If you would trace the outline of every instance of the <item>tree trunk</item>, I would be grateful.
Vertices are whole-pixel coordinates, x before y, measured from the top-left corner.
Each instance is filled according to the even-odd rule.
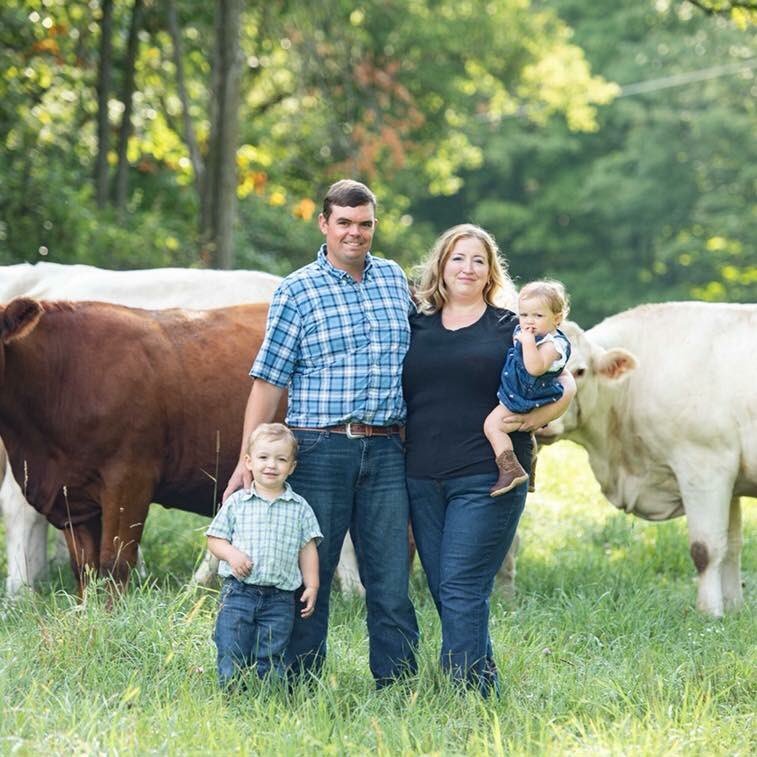
[[[236,157],[238,134],[238,113],[240,94],[240,81],[242,65],[239,42],[239,27],[243,0],[218,0],[216,7],[215,42],[211,91],[211,127],[209,151],[204,179],[201,218],[201,234],[205,256],[210,265],[221,268],[231,268],[233,263],[233,229],[236,211],[236,190],[237,186]]]
[[[202,203],[202,191],[204,168],[202,159],[191,119],[189,108],[189,100],[186,88],[183,60],[183,47],[181,41],[181,32],[174,0],[167,0],[167,14],[169,34],[171,36],[178,94],[182,107],[183,136],[186,143],[194,173],[194,183],[200,203]]]
[[[100,22],[101,33],[97,85],[98,110],[97,115],[97,153],[95,169],[95,189],[97,206],[102,207],[106,205],[108,197],[108,158],[109,124],[108,104],[112,71],[112,46],[113,4],[112,0],[102,0],[101,8],[102,16]]]
[[[121,214],[125,210],[128,188],[128,172],[129,166],[127,156],[128,141],[132,131],[132,123],[131,118],[133,106],[133,97],[135,86],[135,68],[139,42],[139,32],[142,24],[143,0],[134,0],[128,40],[127,51],[124,69],[124,79],[121,99],[124,107],[119,134],[118,149],[118,159],[115,190],[115,204]]]

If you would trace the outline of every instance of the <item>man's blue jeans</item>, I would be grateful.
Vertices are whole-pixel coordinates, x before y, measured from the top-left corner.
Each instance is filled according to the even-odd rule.
[[[254,664],[259,677],[263,678],[273,671],[275,677],[284,678],[284,651],[290,638],[294,613],[294,592],[282,590],[275,587],[250,585],[230,577],[225,579],[221,590],[219,611],[216,623],[214,638],[217,648],[217,669],[221,688],[227,688],[241,670]]]
[[[489,600],[495,576],[513,540],[525,503],[527,488],[525,483],[504,495],[494,498],[489,495],[489,489],[496,479],[496,475],[484,474],[445,479],[407,478],[412,526],[419,556],[426,574],[430,591],[441,619],[442,634],[441,665],[453,678],[474,685],[485,696],[499,687],[489,632]]]
[[[324,535],[318,549],[320,561],[320,588],[314,615],[304,621],[296,608],[294,628],[285,659],[295,672],[320,672],[326,653],[330,590],[345,534],[350,527],[358,558],[361,580],[365,585],[370,668],[378,686],[386,685],[401,676],[417,671],[415,653],[419,637],[414,609],[408,595],[409,564],[407,526],[409,517],[403,444],[398,435],[351,438],[342,433],[294,430],[299,446],[298,465],[289,480],[293,490],[305,498],[313,509]]]

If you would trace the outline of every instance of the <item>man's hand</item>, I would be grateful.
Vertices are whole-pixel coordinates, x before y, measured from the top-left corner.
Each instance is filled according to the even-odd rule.
[[[227,486],[222,496],[222,501],[226,500],[233,492],[241,488],[250,489],[252,482],[252,475],[243,462],[244,456],[247,451],[248,441],[253,430],[262,423],[270,423],[275,419],[278,407],[286,392],[286,388],[278,387],[259,379],[255,379],[248,398],[244,417],[241,448],[239,455],[239,461],[230,478]]]
[[[301,612],[301,618],[309,618],[314,612],[318,591],[318,586],[308,586],[303,592],[300,600],[303,605]]]
[[[248,468],[244,465],[244,461],[240,460],[230,478],[222,497],[222,503],[233,493],[240,488],[250,489],[252,484],[252,475]]]
[[[250,575],[253,565],[253,564],[249,556],[237,549],[233,548],[233,552],[230,552],[227,557],[227,560],[235,577],[241,580]]]

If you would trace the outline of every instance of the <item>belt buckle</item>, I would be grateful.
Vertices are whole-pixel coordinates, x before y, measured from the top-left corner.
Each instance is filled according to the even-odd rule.
[[[347,438],[352,439],[356,439],[363,438],[366,434],[357,434],[352,432],[352,422],[345,423],[345,431]],[[363,424],[356,424],[359,425],[365,425]]]

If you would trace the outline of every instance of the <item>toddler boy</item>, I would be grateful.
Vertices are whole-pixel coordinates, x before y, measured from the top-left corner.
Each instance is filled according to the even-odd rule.
[[[244,461],[253,478],[252,489],[237,491],[228,498],[206,531],[209,551],[220,560],[219,575],[224,578],[214,638],[216,645],[219,682],[223,688],[228,688],[240,670],[254,665],[261,679],[270,673],[279,678],[284,676],[283,655],[291,635],[295,612],[294,592],[304,583],[301,617],[310,617],[314,611],[319,585],[319,565],[316,545],[323,537],[316,518],[307,502],[293,491],[286,480],[296,465],[297,443],[291,431],[281,423],[260,424],[251,435]]]

